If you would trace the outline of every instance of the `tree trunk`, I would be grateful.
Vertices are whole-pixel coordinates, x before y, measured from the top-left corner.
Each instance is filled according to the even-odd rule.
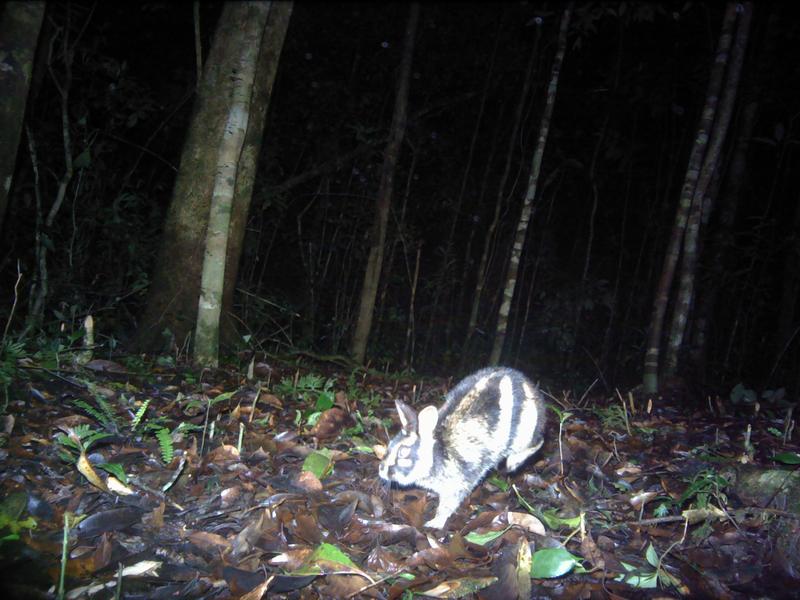
[[[659,351],[664,320],[670,293],[698,177],[700,172],[716,110],[717,101],[721,88],[736,15],[736,5],[731,2],[726,9],[717,49],[714,56],[714,65],[711,72],[704,106],[688,165],[671,235],[664,260],[654,302],[650,325],[650,330],[644,364],[643,382],[646,393],[656,393],[658,386]]]
[[[237,45],[231,47],[230,51],[239,53],[225,127],[219,149],[207,228],[195,333],[194,360],[198,365],[214,367],[218,366],[219,336],[219,326],[225,277],[225,267],[238,167],[247,130],[258,56],[269,10],[269,3],[255,2],[249,4],[247,18],[243,21]]]
[[[54,30],[49,46],[54,49],[56,40],[60,37],[60,49],[54,57],[52,50],[46,54],[46,66],[60,97],[61,134],[64,159],[64,168],[59,180],[54,200],[45,217],[45,208],[35,140],[30,123],[26,125],[29,149],[34,174],[36,207],[35,242],[34,252],[36,264],[36,270],[31,282],[29,306],[26,325],[22,337],[30,330],[39,326],[43,318],[49,290],[49,282],[47,254],[52,245],[50,235],[54,222],[64,203],[74,173],[73,148],[71,133],[70,108],[70,93],[72,85],[72,68],[77,40],[70,37],[69,21],[62,30]],[[62,62],[61,72],[57,73],[55,65],[58,61]],[[91,19],[93,11],[89,11],[86,23]]]
[[[514,118],[507,151],[504,169],[498,184],[498,191],[492,220],[483,235],[484,243],[476,278],[475,288],[473,293],[467,330],[462,352],[462,356],[468,352],[470,341],[478,325],[478,316],[481,298],[486,281],[490,252],[504,202],[505,186],[509,176],[517,140],[523,117],[524,109],[530,90],[535,61],[538,51],[542,27],[542,23],[537,23],[534,42],[526,69],[519,100],[515,109]]]
[[[162,235],[162,242],[144,314],[132,347],[139,350],[162,351],[166,349],[164,342],[169,341],[173,347],[185,345],[196,324],[206,236],[211,203],[221,146],[230,111],[235,80],[231,75],[239,68],[242,32],[253,14],[259,14],[269,6],[261,7],[256,3],[229,3],[224,6],[204,69],[193,116],[182,153],[180,167]],[[253,175],[247,165],[252,158],[244,156],[245,168],[235,174],[237,195],[241,193],[242,204],[253,185],[244,179]],[[237,263],[241,244],[238,240],[244,233],[231,230],[228,235],[233,244],[225,259],[228,264]],[[245,225],[240,213],[247,210],[235,198],[230,227],[239,228]],[[246,141],[261,137],[262,131],[256,131],[256,126],[263,127],[263,119],[256,118],[245,135]],[[230,279],[226,276],[226,285],[233,285]],[[161,336],[168,332],[167,341]]]
[[[352,356],[359,363],[364,363],[367,343],[371,327],[376,296],[381,273],[388,218],[392,194],[393,180],[406,127],[408,97],[410,76],[414,45],[414,41],[419,13],[419,3],[411,3],[410,12],[406,27],[403,54],[389,142],[386,147],[379,186],[376,212],[370,242],[370,249],[360,296],[359,310],[350,350]]]
[[[280,57],[293,8],[293,2],[271,2],[256,68],[255,82],[250,109],[250,117],[238,166],[226,257],[225,280],[222,303],[221,342],[230,344],[241,338],[237,334],[235,321],[229,317],[233,312],[234,295],[237,283],[241,256],[252,198],[253,188],[263,139],[267,113],[279,64]]]
[[[691,362],[695,367],[695,371],[705,377],[705,367],[707,354],[708,332],[712,314],[725,276],[725,257],[734,244],[733,228],[744,184],[747,180],[747,156],[753,131],[758,106],[757,102],[751,102],[743,109],[737,142],[730,165],[727,171],[726,182],[723,194],[725,201],[721,207],[717,228],[712,245],[712,256],[708,263],[709,273],[703,291],[699,294],[692,337]]]
[[[553,113],[560,72],[565,53],[568,27],[573,4],[571,1],[565,8],[562,15],[556,53],[553,62],[546,100],[540,123],[539,134],[534,152],[526,193],[517,226],[507,272],[502,301],[500,306],[492,350],[489,359],[490,365],[497,365],[500,359],[506,335],[509,314],[516,284],[517,274],[538,184],[542,161]]]
[[[474,125],[466,162],[456,202],[452,211],[447,236],[445,240],[441,261],[438,272],[434,280],[439,284],[434,286],[433,298],[430,310],[430,317],[423,352],[426,352],[434,330],[434,323],[436,322],[441,295],[445,288],[450,289],[453,279],[447,277],[448,272],[452,272],[453,266],[450,261],[457,226],[462,213],[462,208],[468,182],[470,182],[470,173],[488,96],[494,72],[495,59],[500,37],[501,20],[499,19],[492,53],[488,68],[486,72],[477,117]],[[449,313],[446,328],[450,330],[458,312],[454,311]],[[469,259],[465,255],[465,260]]]
[[[743,6],[738,22],[735,40],[718,116],[713,127],[711,141],[703,163],[703,167],[695,188],[691,209],[684,238],[680,283],[669,335],[665,372],[668,377],[674,375],[678,366],[678,357],[689,318],[695,283],[695,274],[697,261],[699,233],[704,202],[713,202],[705,198],[710,182],[720,160],[720,156],[733,113],[749,30],[753,4],[746,2]]]
[[[25,110],[32,75],[34,58],[46,3],[42,1],[21,2],[11,1],[5,4],[0,17],[0,40],[2,40],[4,56],[3,61],[4,71],[0,83],[0,130],[3,134],[0,138],[0,231],[3,224],[16,163],[16,158],[24,120]]]

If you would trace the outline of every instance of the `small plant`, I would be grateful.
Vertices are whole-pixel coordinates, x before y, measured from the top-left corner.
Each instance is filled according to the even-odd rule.
[[[335,395],[333,391],[335,380],[331,378],[326,379],[318,375],[312,374],[307,374],[292,380],[285,377],[275,388],[275,393],[286,396],[293,396],[302,401],[314,401],[314,407],[296,411],[295,423],[299,425],[304,422],[307,426],[315,426],[322,412],[334,406]]]
[[[111,436],[111,434],[107,432],[94,429],[89,425],[84,423],[71,428],[67,431],[60,433],[56,436],[56,441],[59,445],[59,457],[66,462],[76,462],[79,454],[86,451],[98,441]]]
[[[626,583],[632,586],[644,589],[655,589],[659,584],[663,587],[680,587],[680,581],[666,571],[663,565],[663,556],[660,557],[651,543],[646,550],[645,555],[645,561],[653,568],[639,568],[624,562],[621,563],[627,572],[618,576],[615,580]]]
[[[23,492],[16,492],[5,498],[0,504],[0,546],[3,542],[20,539],[19,532],[26,529],[34,529],[37,525],[36,521],[30,516],[25,519],[21,518],[27,506],[27,494]]]
[[[41,337],[36,340],[38,348],[32,357],[35,363],[44,368],[51,369],[60,369],[62,364],[71,362],[71,358],[76,353],[83,350],[80,340],[83,338],[84,332],[83,327],[72,332],[60,334],[53,337]]]
[[[98,423],[107,431],[118,434],[121,428],[118,418],[110,404],[99,394],[94,394],[95,407],[84,399],[77,399],[73,400],[73,404],[85,412]]]
[[[90,447],[99,441],[110,436],[110,433],[93,429],[87,424],[82,424],[71,428],[66,429],[56,437],[56,441],[59,446],[59,456],[64,462],[76,464],[78,468],[95,485],[99,484],[93,480],[97,477],[94,473],[90,476],[82,470],[81,463],[86,460],[86,454]],[[112,475],[124,483],[128,480],[123,467],[119,463],[99,463],[94,466]]]
[[[690,501],[696,508],[703,509],[708,507],[711,500],[715,499],[720,507],[728,502],[723,490],[730,484],[725,478],[719,475],[711,469],[704,469],[696,474],[689,482],[689,485],[677,502],[678,506],[683,506],[685,503]]]
[[[572,413],[567,411],[563,411],[557,407],[551,405],[550,408],[557,416],[559,420],[559,433],[558,438],[560,467],[562,476],[564,472],[563,459],[563,449],[562,444],[564,423],[572,416]]]
[[[604,429],[622,430],[626,430],[627,422],[627,414],[624,407],[618,404],[613,404],[604,408],[596,408],[595,411],[600,419]]]
[[[165,464],[169,464],[172,460],[174,456],[174,447],[170,431],[166,427],[162,427],[156,431],[156,437],[158,441],[162,456],[162,459]]]
[[[19,361],[27,357],[25,346],[22,342],[15,342],[8,340],[4,340],[0,346],[0,389],[3,393],[2,408],[0,412],[4,412],[8,402],[8,388],[12,382],[19,379],[20,372],[19,365]]]

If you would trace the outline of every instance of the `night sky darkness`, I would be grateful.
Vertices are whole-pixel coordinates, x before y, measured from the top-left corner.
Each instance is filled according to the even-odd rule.
[[[640,382],[652,302],[706,88],[724,11],[723,3],[576,4],[503,360],[563,387],[579,388],[602,374],[609,386]],[[385,268],[369,355],[376,363],[402,367],[415,248],[421,245],[420,278],[415,307],[416,341],[413,368],[424,373],[451,373],[460,368],[481,367],[488,356],[505,263],[528,177],[563,7],[561,2],[423,4],[414,53],[406,137],[395,182],[388,243],[403,235]],[[275,350],[276,329],[288,326],[294,344],[325,353],[345,353],[355,315],[382,160],[383,139],[390,125],[408,4],[295,4],[273,93],[240,272],[238,314],[267,350]],[[133,334],[143,307],[193,101],[195,65],[192,3],[97,3],[79,3],[49,5],[26,120],[36,138],[43,170],[42,194],[49,207],[63,166],[58,101],[41,49],[59,28],[86,29],[76,49],[70,105],[75,156],[91,146],[91,161],[75,178],[51,234],[48,327],[62,318],[94,312],[104,334],[125,342]],[[684,355],[682,376],[720,391],[738,383],[797,392],[800,381],[800,262],[797,129],[800,110],[800,18],[795,3],[757,3],[734,116],[724,149],[723,168],[714,182],[715,202],[702,230],[697,297],[715,292],[706,356],[700,365]],[[25,274],[32,273],[35,209],[31,163],[24,135],[0,246],[1,318],[7,320],[18,259]],[[508,151],[514,111],[539,26],[541,30],[520,138],[514,143],[478,335],[468,350],[461,347],[476,271]],[[366,143],[375,147],[329,174],[286,188],[292,178]],[[754,102],[755,120],[747,149],[745,170],[732,182],[729,167],[742,130],[744,108]],[[489,89],[460,211],[457,202],[486,81]],[[203,56],[208,52],[221,4],[201,5]],[[731,235],[720,243],[721,213],[739,187]],[[443,270],[443,241],[456,217],[453,250]],[[715,271],[711,263],[718,254],[724,268]]]

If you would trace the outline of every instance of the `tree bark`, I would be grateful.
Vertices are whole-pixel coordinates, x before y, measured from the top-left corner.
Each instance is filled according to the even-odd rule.
[[[674,223],[656,292],[650,324],[650,330],[644,364],[643,385],[647,393],[655,393],[658,388],[659,355],[662,330],[670,293],[697,182],[700,172],[716,110],[717,101],[721,88],[736,15],[736,5],[732,2],[727,5],[714,62],[707,89],[705,105],[702,112],[695,140],[689,160],[680,199],[678,204]]]
[[[426,353],[432,336],[442,292],[451,287],[452,278],[448,279],[447,274],[453,267],[450,260],[454,242],[457,225],[461,216],[465,193],[468,184],[479,133],[482,123],[491,83],[493,79],[496,54],[500,38],[501,21],[498,21],[494,44],[489,66],[486,73],[477,116],[474,126],[460,187],[456,202],[451,215],[447,236],[445,240],[441,261],[438,272],[434,280],[439,284],[434,286],[433,298],[430,310],[430,317],[423,350],[423,354]],[[448,331],[452,329],[453,323],[456,318],[457,310],[449,313],[446,327]],[[468,260],[466,254],[464,260]]]
[[[246,18],[243,22],[237,42],[229,51],[239,53],[223,136],[220,143],[206,234],[195,335],[194,362],[203,366],[216,367],[218,363],[219,339],[219,327],[225,276],[225,267],[238,167],[247,131],[258,56],[270,8],[269,3],[249,2]]]
[[[25,109],[32,76],[34,58],[46,4],[39,0],[29,2],[13,1],[7,2],[0,17],[0,39],[3,45],[3,75],[0,79],[0,130],[3,134],[0,138],[0,229],[1,231],[7,207],[16,163],[16,158],[24,120]]]
[[[734,244],[733,227],[747,177],[748,151],[755,123],[758,106],[758,102],[751,102],[743,109],[738,130],[738,139],[727,174],[723,195],[725,202],[721,207],[716,231],[712,245],[712,256],[707,262],[709,271],[702,293],[698,295],[699,301],[695,313],[690,360],[695,367],[695,372],[706,376],[705,369],[711,317],[725,277],[725,258]]]
[[[713,127],[711,141],[703,163],[703,167],[697,182],[684,238],[680,283],[668,340],[668,350],[665,362],[665,372],[668,377],[674,375],[678,367],[679,354],[690,315],[690,310],[694,294],[696,266],[697,262],[699,233],[704,206],[704,202],[712,202],[712,199],[706,200],[706,193],[717,166],[733,113],[738,90],[739,81],[750,27],[752,4],[747,2],[741,5],[741,14],[738,20],[736,35],[719,111],[719,115]],[[718,64],[722,62],[722,58],[718,56]]]
[[[543,158],[554,108],[560,72],[566,49],[566,39],[573,3],[571,2],[565,7],[561,20],[556,53],[553,62],[544,110],[542,114],[537,142],[533,157],[526,193],[517,226],[503,292],[503,299],[499,309],[497,324],[489,364],[494,365],[499,363],[506,335],[509,314],[516,284],[517,274],[535,197]]]
[[[235,78],[230,76],[238,70],[241,34],[251,16],[251,10],[259,12],[258,3],[229,3],[224,6],[204,68],[194,112],[181,156],[181,164],[162,235],[162,243],[141,324],[132,345],[137,350],[163,351],[167,341],[171,349],[185,345],[196,324],[205,245],[212,194],[225,127],[228,120]],[[247,210],[252,189],[253,164],[257,153],[252,141],[262,136],[264,120],[257,112],[266,108],[256,106],[253,120],[249,121],[239,169],[236,173],[235,193],[228,235],[230,243],[225,256],[226,268],[225,287],[233,287],[237,270],[229,266],[238,262]],[[223,307],[232,299],[232,289],[223,291]],[[272,4],[269,13],[287,9]],[[262,90],[256,92],[255,104],[259,102],[259,94],[267,93]],[[259,68],[264,61],[265,48],[259,59]]]
[[[241,256],[252,199],[253,189],[263,140],[267,114],[282,50],[293,9],[293,2],[271,2],[255,75],[255,85],[251,102],[249,121],[238,166],[226,257],[225,280],[222,303],[221,342],[233,343],[238,338],[235,321],[229,317],[233,312],[234,295],[238,278]]]
[[[492,219],[483,236],[484,244],[478,268],[462,355],[468,351],[470,341],[477,328],[481,297],[485,286],[490,252],[496,229],[500,219],[501,209],[504,203],[505,188],[510,172],[515,149],[525,107],[530,90],[535,61],[538,50],[542,27],[541,23],[537,23],[534,42],[527,66],[519,100],[515,109],[514,117],[504,169],[498,184],[498,191]]]
[[[410,75],[414,48],[414,41],[419,14],[419,3],[411,3],[410,12],[406,27],[403,54],[390,136],[385,152],[380,181],[376,211],[371,237],[371,244],[361,291],[358,315],[350,349],[352,357],[359,363],[363,363],[366,356],[366,348],[371,328],[376,296],[381,273],[388,218],[392,195],[393,180],[406,127]]]

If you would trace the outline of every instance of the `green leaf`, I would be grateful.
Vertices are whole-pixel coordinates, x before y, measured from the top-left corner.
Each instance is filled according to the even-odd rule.
[[[654,517],[661,518],[667,516],[669,513],[669,507],[666,502],[662,502],[655,508],[654,513]]]
[[[580,525],[580,516],[565,518],[558,515],[554,509],[541,512],[541,517],[549,529],[557,529],[561,527],[576,528]]]
[[[356,572],[360,573],[361,571],[348,555],[334,545],[327,543],[321,543],[309,556],[298,570],[292,573],[294,575],[306,575],[337,571]]]
[[[4,499],[0,505],[0,514],[5,516],[14,521],[18,520],[26,509],[28,501],[28,496],[26,492],[18,491],[20,492],[14,492]]]
[[[228,392],[221,393],[212,399],[209,399],[209,402],[212,406],[217,404],[217,403],[225,401],[229,399],[233,396],[235,392],[232,391]]]
[[[308,427],[314,427],[320,419],[322,412],[318,411],[314,411],[309,414],[306,418],[305,422]]]
[[[131,426],[131,431],[135,431],[137,427],[140,423],[152,399],[146,399],[140,407],[136,412],[133,419]]]
[[[97,464],[97,468],[101,469],[109,473],[118,479],[121,483],[127,484],[127,476],[122,465],[118,463],[104,463],[102,464]]]
[[[323,411],[328,409],[334,406],[334,394],[330,392],[324,391],[326,392],[320,392],[317,398],[315,406],[315,411]]]
[[[165,427],[163,427],[156,432],[156,437],[158,441],[162,455],[162,459],[165,464],[169,464],[172,460],[174,455],[174,448],[170,431]]]
[[[648,563],[653,567],[657,567],[659,563],[659,557],[651,542],[647,547],[645,557]]]
[[[796,465],[800,464],[800,454],[795,453],[791,452],[782,452],[784,453],[777,454],[773,456],[773,459],[778,462],[789,465]]]
[[[464,536],[464,539],[474,544],[483,546],[488,544],[502,536],[511,526],[499,531],[491,531],[483,533],[471,532]]]
[[[656,571],[641,571],[632,565],[622,562],[622,566],[629,572],[617,576],[614,581],[623,582],[632,586],[644,589],[653,589],[657,587],[658,583],[658,577]]]
[[[510,487],[506,479],[502,478],[495,474],[494,474],[487,478],[487,482],[493,485],[502,491],[507,492]]]
[[[307,471],[312,473],[320,480],[329,475],[333,468],[333,463],[330,451],[326,449],[321,449],[310,453],[305,459],[302,468],[303,471]]]
[[[567,573],[580,564],[580,559],[563,548],[547,548],[536,551],[532,557],[531,576],[535,578],[554,578],[559,577]]]

